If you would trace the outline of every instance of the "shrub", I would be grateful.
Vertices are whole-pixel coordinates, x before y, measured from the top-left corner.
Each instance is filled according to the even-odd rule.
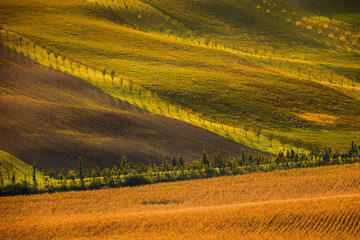
[[[128,175],[130,176],[126,177],[124,185],[125,184],[126,186],[130,186],[130,187],[143,185],[151,183],[145,176],[141,175]]]
[[[10,184],[5,186],[1,188],[0,195],[1,196],[7,196],[24,195],[32,194],[36,193],[36,189],[32,187],[27,183],[18,183],[16,184]]]

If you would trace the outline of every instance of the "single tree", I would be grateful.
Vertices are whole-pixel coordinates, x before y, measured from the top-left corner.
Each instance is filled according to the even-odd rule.
[[[170,102],[168,101],[165,102],[167,109],[168,113],[170,113]]]
[[[85,64],[87,75],[87,76],[90,80],[89,73],[89,67],[86,65]]]
[[[83,161],[81,157],[79,157],[78,160],[78,174],[80,178],[81,184],[84,185],[84,181],[83,170]]]
[[[11,181],[13,185],[14,184],[15,184],[16,179],[15,174],[15,172],[13,172]]]
[[[164,24],[160,24],[159,27],[159,29],[161,33],[162,34],[164,30]]]
[[[150,104],[151,96],[151,91],[147,91],[146,94],[146,96],[148,100],[148,104]]]
[[[52,183],[52,179],[54,178],[55,173],[54,169],[53,171],[51,167],[48,173],[49,179],[50,179],[50,183]]]
[[[180,106],[178,104],[174,104],[174,106],[176,113],[178,113],[179,115],[180,111]]]
[[[29,48],[28,50],[29,46],[29,42],[27,40],[26,44],[27,48],[27,54],[29,57]]]
[[[223,128],[224,130],[224,120],[222,119],[217,120],[220,122],[222,130]]]
[[[160,106],[160,97],[156,95],[155,100],[157,104],[159,111],[161,109]]]
[[[217,168],[221,169],[224,168],[225,165],[223,161],[221,153],[217,153],[213,158],[213,160],[212,165]]]
[[[182,35],[184,27],[184,24],[182,23],[179,24],[180,34]]]
[[[68,58],[68,60],[70,64],[71,72],[73,72],[73,61],[72,60]],[[96,73],[95,76],[96,78]]]
[[[2,167],[4,168],[7,174],[8,180],[10,183],[11,179],[11,172],[13,169],[12,165],[11,163],[7,163],[5,162]]]
[[[106,184],[110,182],[112,175],[111,170],[109,168],[105,168],[102,172],[102,175],[104,180]]]
[[[65,71],[65,63],[66,57],[65,56],[61,56],[62,61],[64,69]]]
[[[172,163],[172,168],[176,167],[178,165],[177,160],[175,156],[173,156],[172,161],[171,165]]]
[[[319,77],[321,83],[322,78],[323,68],[321,68],[320,71],[320,76]]]
[[[210,161],[207,153],[204,149],[203,151],[202,157],[200,161],[200,162],[202,166],[208,167],[210,163]]]
[[[132,95],[133,84],[133,80],[131,80],[133,79],[129,80],[129,87],[130,95]]]
[[[167,156],[163,154],[163,157],[161,166],[161,170],[164,171],[168,171],[169,169],[169,165],[168,161],[166,157]]]
[[[75,182],[76,177],[77,175],[75,171],[73,170],[69,170],[68,173],[68,180],[69,178],[72,182],[73,185]]]
[[[36,45],[37,44],[33,43],[33,47],[34,59],[36,59]]]
[[[56,63],[56,67],[58,67],[58,62],[57,61],[59,54],[60,53],[55,52],[53,53],[55,58]]]
[[[49,66],[50,64],[50,58],[51,50],[50,49],[46,49],[46,53],[47,51]]]
[[[95,163],[94,162],[93,168],[91,170],[91,176],[93,179],[93,181],[95,181],[97,177],[98,178],[100,175],[100,171],[99,166]]]
[[[250,125],[246,124],[245,124],[243,128],[244,128],[245,136],[246,139],[247,137],[247,132],[249,131],[250,127]]]
[[[260,143],[260,136],[262,129],[261,127],[255,127],[254,130],[254,132],[258,139],[258,143]]]
[[[80,73],[82,64],[80,63],[82,62],[78,62],[77,64],[78,70],[79,75]]]
[[[37,190],[37,186],[36,173],[36,163],[34,163],[32,167],[33,169],[33,181],[34,189]]]
[[[169,38],[171,31],[171,29],[167,29],[166,32],[166,33],[168,36]]]
[[[270,143],[270,147],[272,147],[272,141],[274,137],[274,134],[273,133],[269,133],[268,135],[267,133],[267,137]]]
[[[19,37],[20,49],[22,47],[22,43],[23,37],[21,36]]]
[[[353,82],[352,86],[353,88],[353,92],[355,89],[355,76],[352,80]]]
[[[125,156],[123,156],[120,162],[120,169],[124,175],[127,174],[127,170],[128,166],[127,160]]]
[[[61,170],[58,176],[59,180],[60,180],[60,184],[62,184],[62,182],[64,179],[65,178],[63,174],[62,170]]]
[[[187,117],[188,115],[188,120],[190,120],[191,109],[190,111],[190,109],[186,109]]]
[[[142,87],[139,85],[137,91],[138,89],[138,95],[140,101],[141,99]]]
[[[106,69],[105,68],[101,71],[103,76],[104,85],[105,87],[105,81]]]
[[[115,75],[115,71],[113,69],[110,74],[111,75],[112,83],[113,87],[114,85],[114,83],[113,83]]]
[[[185,165],[184,160],[181,155],[178,160],[179,165],[183,172],[183,170]]]

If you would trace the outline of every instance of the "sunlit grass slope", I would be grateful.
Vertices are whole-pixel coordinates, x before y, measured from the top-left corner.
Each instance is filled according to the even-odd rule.
[[[41,0],[29,1],[0,1],[5,10],[0,15],[7,27],[64,56],[79,60],[98,69],[115,70],[117,77],[124,78],[127,85],[132,80],[135,85],[152,91],[169,102],[179,104],[184,108],[203,115],[209,121],[242,127],[248,123],[252,132],[258,125],[264,129],[262,136],[272,132],[278,139],[285,138],[287,143],[321,147],[326,145],[340,149],[353,140],[359,140],[359,54],[358,31],[349,24],[342,24],[338,21],[330,21],[324,17],[320,18],[283,1],[260,1],[161,1],[96,1],[76,1],[58,0],[49,2]],[[112,87],[109,77],[103,90],[121,95],[119,85]],[[242,137],[238,140],[251,146],[253,140]],[[98,71],[98,86],[102,79]],[[22,48],[27,49],[24,42]]]
[[[315,1],[307,0],[290,0],[290,1],[303,7],[307,9],[316,14],[320,14],[325,16],[334,18],[343,21],[356,24],[359,26],[360,22],[360,2],[356,0],[319,0]]]
[[[8,153],[1,150],[0,151],[0,178],[4,182],[0,184],[6,184],[10,183],[14,180],[15,180],[16,183],[19,183],[21,178],[22,179],[29,182],[33,179],[33,170],[32,166],[29,165],[12,155]],[[43,175],[42,173],[37,171],[36,175],[38,183],[42,184],[43,180]],[[15,179],[12,177],[15,176]]]
[[[51,168],[57,171],[72,169],[78,167],[78,157],[82,157],[87,168],[95,163],[102,168],[111,167],[118,164],[124,155],[132,162],[146,164],[160,162],[164,153],[169,158],[182,156],[186,160],[194,160],[200,158],[204,148],[208,151],[210,155],[221,152],[225,158],[232,156],[239,156],[242,150],[254,153],[258,152],[247,147],[191,124],[171,118],[153,114],[127,102],[123,101],[103,92],[88,82],[57,70],[36,63],[19,53],[15,51],[0,45],[0,145],[2,150],[12,154],[0,159],[0,169],[3,179],[7,179],[17,172],[15,182],[21,182],[27,173],[27,181],[31,180],[29,173],[18,166],[17,162],[21,160],[29,164],[37,163],[37,168],[48,172]],[[136,97],[131,98],[127,90],[125,96],[139,106],[146,101],[147,108],[159,109],[154,102],[149,104],[146,100],[141,101]],[[92,83],[97,86],[102,85],[97,81]],[[185,118],[182,110],[180,117]],[[162,106],[164,112],[166,108]]]
[[[18,239],[174,239],[344,239],[359,239],[360,216],[359,212],[360,194],[359,190],[360,178],[360,164],[303,169],[208,179],[150,185],[141,187],[78,192],[73,192],[0,198],[0,215],[2,219],[0,231],[5,239],[13,238]]]

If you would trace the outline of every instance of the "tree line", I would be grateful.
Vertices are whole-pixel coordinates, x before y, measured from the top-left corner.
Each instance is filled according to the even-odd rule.
[[[150,163],[146,165],[140,162],[136,163],[130,161],[124,156],[120,159],[119,163],[111,168],[106,168],[102,169],[96,164],[84,168],[83,158],[79,157],[77,169],[69,169],[66,174],[61,170],[56,178],[55,172],[51,170],[47,173],[43,173],[43,183],[39,184],[37,174],[39,174],[35,163],[32,165],[31,180],[28,180],[26,176],[20,183],[16,183],[15,172],[13,173],[10,183],[4,185],[4,180],[2,175],[0,175],[1,186],[0,189],[0,196],[8,195],[29,194],[48,192],[76,190],[97,189],[101,188],[105,186],[114,187],[136,186],[153,183],[214,177],[218,176],[235,175],[256,172],[264,172],[284,169],[313,167],[360,162],[360,147],[355,142],[351,142],[351,145],[347,152],[340,153],[328,147],[322,150],[316,149],[312,150],[308,153],[301,152],[293,149],[285,151],[281,151],[276,155],[255,154],[257,155],[248,154],[242,151],[240,156],[224,159],[220,153],[216,153],[211,158],[204,149],[200,159],[186,162],[183,156],[167,158],[164,154],[160,164]]]

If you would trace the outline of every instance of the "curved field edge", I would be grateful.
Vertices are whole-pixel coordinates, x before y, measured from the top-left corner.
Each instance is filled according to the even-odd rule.
[[[286,128],[274,135],[274,131],[263,130],[258,139],[257,132],[257,128],[251,121],[246,124],[250,130],[245,130],[244,126],[239,124],[227,125],[222,118],[218,121],[210,120],[198,113],[192,111],[168,100],[160,99],[156,92],[148,90],[140,85],[135,85],[132,80],[127,79],[120,75],[112,80],[107,72],[103,79],[101,71],[83,64],[80,60],[72,60],[63,56],[59,56],[55,60],[55,54],[47,49],[45,49],[29,39],[24,38],[32,47],[35,46],[34,51],[29,51],[25,45],[20,46],[13,42],[3,42],[8,46],[43,65],[68,73],[87,81],[106,93],[114,97],[128,102],[153,113],[177,119],[203,128],[252,148],[275,154],[284,149],[292,149],[294,146],[304,151],[315,146],[307,144],[311,141],[321,145],[320,137],[327,140],[333,146],[337,146],[339,139],[345,144],[344,139],[351,140],[356,140],[356,130],[350,128],[344,131],[348,133],[346,139],[342,130],[332,131],[323,130],[319,131],[304,129],[299,130],[296,135],[292,135]],[[330,116],[319,114],[309,114],[305,113],[298,115],[305,119],[316,119],[314,121],[322,123],[332,123],[338,120]],[[6,32],[16,38],[22,35],[8,31]],[[300,132],[302,140],[297,139]],[[47,59],[45,56],[50,53]],[[335,134],[338,138],[333,138]],[[112,82],[111,86],[108,82]],[[314,133],[316,137],[314,140]],[[306,148],[299,148],[301,146]],[[357,96],[356,92],[353,93]],[[354,117],[353,120],[357,121]],[[130,90],[131,85],[132,91]]]
[[[177,104],[173,104],[169,101],[159,98],[156,92],[145,90],[139,84],[137,87],[133,85],[132,80],[124,80],[123,77],[116,77],[112,80],[107,73],[102,80],[102,73],[97,69],[85,65],[80,61],[72,60],[63,56],[57,56],[58,59],[55,59],[55,55],[50,54],[47,60],[45,56],[48,49],[37,46],[36,43],[14,32],[7,31],[7,34],[17,37],[21,36],[24,40],[28,41],[30,45],[35,46],[35,51],[25,54],[27,47],[15,45],[16,43],[8,41],[2,43],[7,47],[16,51],[33,60],[38,63],[74,76],[88,82],[105,93],[115,98],[129,103],[152,113],[176,119],[205,129],[224,137],[254,149],[275,154],[280,150],[293,149],[289,143],[282,144],[279,139],[272,139],[271,146],[268,145],[268,137],[262,133],[259,137],[259,142],[256,141],[257,137],[253,129],[246,132],[239,126],[235,125],[231,126],[226,124],[212,121],[202,117],[200,113],[195,113],[188,109],[183,108]],[[109,82],[113,82],[112,88],[105,86],[104,81]],[[308,151],[303,148],[298,148],[304,151]],[[129,90],[131,83],[132,93],[130,89]],[[4,30],[1,35],[5,35]],[[121,84],[121,88],[117,86]]]
[[[87,82],[68,74],[46,67],[39,65],[18,53],[0,45],[0,111],[4,114],[0,114],[0,144],[3,150],[30,164],[36,163],[37,169],[47,171],[56,170],[58,174],[61,169],[67,170],[76,168],[78,157],[83,158],[87,169],[95,163],[102,169],[108,167],[119,166],[119,162],[124,157],[136,164],[144,164],[155,163],[159,164],[164,154],[170,157],[181,155],[186,161],[200,158],[203,148],[212,154],[220,152],[226,157],[235,156],[241,154],[241,150],[258,152],[199,127],[175,119],[152,114],[128,103],[112,97]],[[10,174],[16,173],[16,182],[30,182],[32,175],[10,168]],[[7,179],[7,175],[1,175]],[[11,163],[11,159],[6,162]]]
[[[202,239],[257,239],[261,237],[268,239],[286,239],[290,236],[295,239],[307,238],[316,239],[338,238],[343,239],[355,239],[359,237],[360,219],[359,209],[360,205],[360,164],[293,170],[200,180],[158,184],[133,188],[61,193],[0,198],[0,213],[3,220],[0,231],[4,237],[23,239],[51,238],[56,239]]]
[[[167,99],[175,102],[179,100],[179,98],[184,99],[186,98],[185,102],[181,102],[182,105],[189,109],[195,109],[199,108],[201,104],[195,104],[204,101],[204,97],[214,96],[213,92],[209,91],[205,92],[204,95],[198,94],[202,87],[197,85],[207,84],[207,86],[219,77],[220,78],[226,77],[227,73],[221,73],[214,77],[214,73],[204,73],[203,68],[207,66],[211,67],[218,58],[209,57],[205,62],[203,58],[199,63],[197,57],[192,56],[192,53],[194,44],[188,43],[184,44],[183,42],[152,34],[131,30],[120,25],[120,27],[112,22],[106,21],[106,24],[97,22],[93,19],[91,20],[95,29],[87,30],[83,29],[84,22],[80,20],[76,26],[72,24],[66,24],[66,34],[72,35],[65,41],[70,41],[75,44],[64,46],[56,39],[47,34],[40,33],[35,39],[56,49],[60,49],[69,54],[73,52],[78,52],[77,57],[90,62],[95,65],[107,66],[109,68],[113,68],[118,71],[121,71],[129,79],[133,79],[135,84],[144,86],[148,89],[155,90],[158,94]],[[347,144],[352,140],[356,140],[357,132],[356,124],[352,124],[358,121],[356,118],[350,117],[346,124],[341,125],[341,129],[333,130],[323,129],[322,123],[327,121],[327,115],[317,115],[308,117],[308,113],[313,111],[317,112],[321,110],[327,111],[327,105],[331,103],[326,98],[326,103],[317,103],[313,105],[313,100],[304,104],[300,104],[301,107],[313,106],[315,109],[291,109],[291,111],[284,111],[277,112],[268,118],[259,118],[255,119],[246,117],[247,112],[251,111],[251,114],[262,112],[257,109],[254,110],[255,105],[266,102],[261,100],[252,102],[245,99],[245,95],[237,96],[242,98],[240,102],[247,104],[246,107],[241,106],[237,106],[236,110],[232,109],[232,114],[215,114],[217,118],[217,122],[225,121],[229,119],[242,121],[241,123],[248,122],[254,126],[263,120],[270,121],[271,118],[277,118],[281,115],[289,121],[283,121],[284,126],[280,131],[276,130],[275,135],[285,138],[294,145],[296,140],[303,143],[302,145],[313,145],[323,147],[326,140],[327,144],[340,148]],[[89,42],[87,37],[97,36],[106,31],[112,32],[126,32],[126,34],[121,34],[122,38],[125,36],[125,38],[133,37],[134,46],[130,47],[123,41],[127,39],[121,39],[122,42],[121,47],[117,42],[117,49],[120,49],[120,56],[114,52],[114,45],[112,44],[100,51],[93,46],[94,42]],[[233,60],[238,61],[239,56],[231,56],[228,52],[232,51],[229,47],[224,51],[215,47],[213,49],[205,48],[203,42],[201,46],[195,49],[205,55],[211,55],[221,53],[220,61],[224,61],[226,63],[231,65],[231,70],[235,73],[243,73],[243,69],[237,69],[240,65],[232,64]],[[220,128],[220,133],[224,135],[230,135],[231,138],[238,138],[246,144],[264,151],[275,152],[278,150],[270,148],[264,137],[261,145],[257,144],[255,134],[249,139],[244,138],[244,133],[235,135],[227,134],[232,131],[230,126],[228,129],[224,129]],[[195,88],[191,90],[191,95],[181,95],[181,85],[179,92],[172,92],[172,82],[178,83],[184,80],[182,77],[186,78],[185,82],[190,84],[194,83]],[[354,63],[356,54],[350,55],[346,53],[342,53],[341,58],[345,61],[343,65],[347,65],[347,63]],[[153,47],[149,50],[149,44],[146,43],[150,38],[153,45],[154,41],[160,41],[167,46],[164,48]],[[199,65],[200,69],[197,73],[196,79],[195,77],[193,81],[193,69],[187,69],[189,64],[189,63],[196,62],[192,65]],[[298,128],[295,132],[289,131],[286,126],[290,123],[303,125],[303,123],[307,123],[300,128]],[[287,62],[287,64],[291,65],[291,71],[292,75],[297,74],[297,68],[301,61],[297,59],[296,64]],[[343,109],[336,112],[342,112],[346,110],[347,114],[353,115],[351,108],[355,109],[355,107],[351,107],[350,105],[339,107]],[[19,28],[14,26],[17,31],[32,35],[29,31],[29,27],[33,29],[33,26]],[[330,90],[330,92],[351,102],[347,96],[343,96],[342,93],[347,91],[343,90],[339,92]],[[248,88],[253,89],[257,89],[263,84],[258,82],[249,84]],[[163,66],[166,68],[159,69],[153,66],[165,61],[170,63]],[[87,38],[87,40],[79,47],[74,38],[79,39]],[[73,27],[80,28],[82,32],[77,34],[71,34]],[[178,74],[175,69],[186,69],[188,74]],[[138,46],[144,45],[146,44],[147,49],[145,48],[147,52],[139,51]],[[89,44],[93,44],[85,48],[92,53],[84,53],[81,48]],[[320,68],[316,66],[316,73],[314,69],[312,75],[315,76],[319,75]],[[312,84],[306,84],[307,87],[315,88],[319,87],[318,84],[310,83]],[[332,72],[327,66],[325,70],[327,77],[329,77]],[[265,128],[269,128],[270,133],[274,127],[274,121]],[[210,79],[210,81],[197,83],[198,80],[204,78]],[[234,88],[229,85],[227,90],[232,94],[234,93]],[[99,59],[96,60],[89,58],[91,54],[95,54]],[[332,58],[327,58],[327,62],[333,61],[335,55],[332,51]],[[199,113],[205,111],[208,116],[209,114],[209,109],[200,109]],[[95,42],[97,46],[104,47],[104,43],[100,44],[103,39],[99,42]],[[101,85],[101,79],[100,72],[98,72],[98,84]],[[271,88],[277,87],[272,84],[266,84],[266,88]],[[112,59],[107,59],[103,56],[108,54],[111,49],[110,58]],[[271,96],[267,93],[260,91],[260,95],[265,96]],[[114,61],[121,62],[123,65],[119,68]],[[291,101],[297,101],[300,99],[293,95]],[[119,92],[118,90],[107,87],[108,90],[114,92]],[[305,79],[298,80],[300,85],[304,84]],[[134,60],[124,58],[124,54],[131,57]],[[342,121],[348,117],[342,116],[338,118]],[[219,107],[223,110],[231,110],[231,108]],[[146,61],[153,62],[150,64],[144,64],[144,58]],[[265,73],[260,70],[261,76],[265,74],[266,76],[270,73]],[[279,85],[283,87],[288,85],[283,82]],[[117,38],[116,34],[110,37],[115,40]],[[212,99],[212,102],[222,102],[215,99]],[[219,68],[224,67],[220,64],[216,64]],[[78,17],[74,17],[74,21],[78,21]],[[308,129],[314,126],[316,126],[314,130]],[[196,101],[192,101],[194,96],[196,96]],[[340,74],[340,82],[341,82],[343,78]],[[154,49],[159,49],[159,51],[154,52]],[[256,58],[261,58],[259,53]],[[233,102],[233,97],[230,97],[231,102]],[[300,58],[300,55],[296,55],[296,58]],[[107,83],[111,80],[107,77]],[[82,73],[86,76],[83,68]],[[244,56],[239,59],[243,61]],[[287,100],[283,100],[282,103],[287,102]],[[336,103],[341,103],[344,101],[339,101]],[[124,69],[125,64],[128,68]],[[102,18],[96,18],[97,21]],[[164,52],[170,53],[164,55]],[[70,50],[75,47],[74,51]],[[75,11],[77,15],[80,13]],[[355,91],[352,95],[356,95]],[[233,112],[237,112],[237,114],[233,114]],[[288,120],[289,114],[291,118]],[[253,119],[256,123],[252,123]],[[322,128],[322,132],[318,130]],[[292,84],[294,79],[291,79]],[[297,92],[295,91],[287,91],[290,92]],[[320,106],[321,109],[316,109]],[[281,145],[276,141],[278,144],[279,147]],[[177,51],[179,47],[181,50]],[[106,60],[109,62],[105,64]],[[186,113],[184,113],[185,117],[186,119]],[[295,140],[291,142],[292,139],[296,139]],[[192,70],[191,74],[188,73]],[[345,83],[347,78],[344,79]],[[321,86],[320,89],[324,90]],[[312,63],[311,67],[314,67]],[[257,91],[251,91],[255,93]],[[224,97],[222,100],[226,100]],[[164,104],[166,110],[166,104]],[[61,9],[61,4],[59,6]],[[279,96],[284,96],[280,94]]]

